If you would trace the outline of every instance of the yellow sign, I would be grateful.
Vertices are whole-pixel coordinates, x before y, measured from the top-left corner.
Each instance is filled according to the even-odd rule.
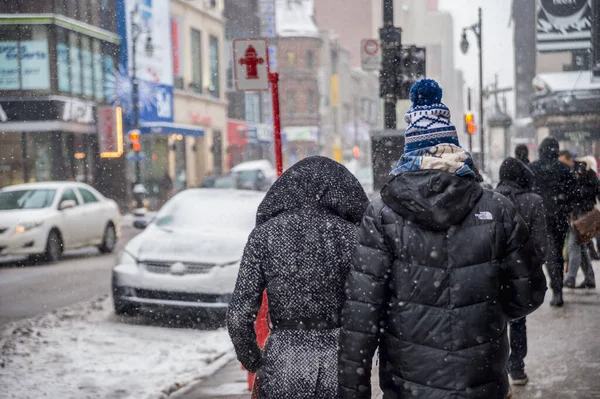
[[[341,147],[333,147],[332,151],[333,153],[333,158],[336,162],[341,163],[342,163],[343,160],[342,149]]]
[[[339,97],[339,80],[337,75],[333,75],[331,78],[331,106],[335,107],[339,107],[340,102]]]

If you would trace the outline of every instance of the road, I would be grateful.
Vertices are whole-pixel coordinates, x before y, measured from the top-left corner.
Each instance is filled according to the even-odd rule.
[[[129,226],[123,226],[121,235],[115,253],[107,255],[100,255],[98,250],[93,247],[65,253],[63,260],[55,264],[22,265],[12,262],[0,262],[0,326],[13,321],[38,315],[110,292],[111,270],[119,253],[127,242],[140,232]]]

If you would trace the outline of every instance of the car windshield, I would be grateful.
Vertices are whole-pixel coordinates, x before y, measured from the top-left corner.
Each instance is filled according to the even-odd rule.
[[[213,188],[228,189],[229,189],[235,188],[235,178],[232,176],[227,176],[223,177],[220,177],[216,179],[214,183]]]
[[[253,198],[243,198],[224,196],[215,196],[209,197],[205,194],[195,193],[182,193],[171,200],[160,210],[154,223],[159,227],[171,229],[181,227],[208,228],[251,230],[254,226],[258,202]]]
[[[50,189],[29,189],[27,190],[16,190],[0,192],[0,210],[36,209],[41,209],[49,207],[52,203],[56,194],[56,190]]]

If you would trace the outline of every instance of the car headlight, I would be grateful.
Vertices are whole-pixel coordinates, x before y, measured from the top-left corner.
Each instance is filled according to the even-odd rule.
[[[15,227],[15,234],[20,234],[40,226],[44,224],[44,221],[34,221],[32,222],[24,223],[20,224]]]
[[[118,264],[137,264],[137,259],[127,251],[123,251],[120,256]]]
[[[235,266],[239,268],[241,261],[242,260],[238,260],[238,261],[228,263],[220,265],[222,267],[228,267]]]

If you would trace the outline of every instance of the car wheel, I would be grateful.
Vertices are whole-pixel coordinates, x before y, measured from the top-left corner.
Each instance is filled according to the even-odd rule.
[[[116,244],[117,239],[115,226],[111,223],[107,225],[104,233],[103,238],[102,244],[99,246],[99,250],[103,253],[110,253],[114,251]]]
[[[57,231],[53,230],[49,234],[44,255],[44,260],[50,263],[53,263],[59,261],[62,253],[63,245],[62,241]]]
[[[134,316],[138,315],[139,311],[139,307],[131,304],[125,303],[117,298],[113,297],[114,309],[116,315],[121,316]]]

